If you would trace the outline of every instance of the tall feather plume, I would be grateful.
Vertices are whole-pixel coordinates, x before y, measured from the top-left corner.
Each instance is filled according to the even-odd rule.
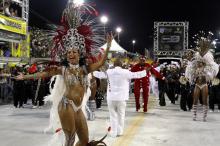
[[[41,31],[44,35],[44,37],[40,37],[39,41],[43,41],[46,46],[50,47],[49,51],[50,49],[51,58],[55,60],[65,58],[66,49],[64,46],[63,42],[63,38],[67,33],[69,29],[77,29],[79,34],[84,36],[85,42],[86,53],[81,54],[81,55],[94,61],[98,59],[102,53],[99,49],[103,44],[104,40],[104,36],[103,27],[98,22],[97,18],[95,18],[98,14],[98,12],[93,8],[93,4],[89,4],[85,3],[79,6],[77,6],[70,2],[64,10],[63,13],[61,20],[61,24],[59,25],[49,25],[50,29],[48,30],[41,30]]]
[[[214,39],[213,36],[214,36],[212,32],[199,31],[196,35],[193,36],[195,47],[197,51],[198,51],[201,56],[204,56],[209,50],[213,51],[211,49],[215,48],[215,44],[213,43]]]

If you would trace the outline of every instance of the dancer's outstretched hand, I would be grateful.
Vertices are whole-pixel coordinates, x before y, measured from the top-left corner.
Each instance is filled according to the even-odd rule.
[[[110,48],[111,46],[111,45],[113,38],[114,38],[112,33],[108,33],[106,37],[107,47]]]
[[[24,80],[24,74],[23,73],[19,73],[19,75],[14,77],[14,79],[19,80]]]

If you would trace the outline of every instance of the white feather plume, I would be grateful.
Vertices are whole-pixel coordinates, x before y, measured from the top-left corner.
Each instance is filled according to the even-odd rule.
[[[58,106],[62,99],[66,91],[66,87],[63,76],[61,75],[56,75],[51,78],[50,87],[50,92],[51,94],[45,97],[44,101],[47,102],[52,102],[52,104],[50,112],[49,126],[43,131],[46,132],[50,131],[55,132],[57,129],[62,128],[58,113]],[[53,135],[52,139],[49,141],[48,146],[60,146],[64,145],[65,141],[65,136],[63,131],[61,130]],[[82,105],[82,110],[85,116],[86,117],[87,117],[86,110],[85,111],[86,105],[86,104],[91,94],[90,87],[89,89],[90,85],[91,75],[90,75],[88,80],[88,84],[89,86],[84,94]],[[52,88],[51,86],[53,81],[55,81],[53,89]]]
[[[213,79],[217,74],[219,71],[219,66],[214,60],[214,58],[212,52],[209,50],[203,57],[198,53],[200,52],[195,53],[194,59],[193,61],[188,63],[185,74],[185,76],[188,80],[189,78],[190,83],[193,83],[193,80],[194,82],[196,75],[197,77],[196,72],[198,62],[202,62],[206,64],[205,65],[204,71],[206,74],[206,80],[209,81]]]
[[[50,90],[51,94],[45,97],[44,100],[46,102],[52,102],[52,106],[50,112],[50,116],[49,127],[44,131],[47,132],[48,130],[52,130],[54,131],[59,128],[61,128],[60,119],[59,120],[58,110],[58,106],[63,97],[64,94],[66,90],[66,88],[63,77],[64,76],[58,75],[51,77],[50,88]],[[51,85],[54,80],[56,80],[54,84],[54,88],[52,90]]]

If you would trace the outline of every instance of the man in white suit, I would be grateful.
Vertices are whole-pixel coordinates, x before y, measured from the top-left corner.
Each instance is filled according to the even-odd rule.
[[[149,68],[145,68],[147,69],[142,71],[136,72],[132,72],[128,70],[121,67],[122,66],[122,62],[118,59],[114,62],[114,66],[112,69],[108,69],[106,72],[100,72],[96,71],[93,73],[95,77],[102,79],[104,79],[104,78],[108,80],[107,95],[107,102],[110,115],[111,135],[113,137],[119,136],[123,135],[124,124],[125,116],[126,102],[129,98],[129,83],[130,79],[134,79],[141,78],[146,76],[146,70],[150,69]]]

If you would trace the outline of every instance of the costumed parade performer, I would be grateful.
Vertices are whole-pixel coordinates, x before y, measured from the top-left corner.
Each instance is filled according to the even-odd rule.
[[[87,75],[92,72],[100,68],[104,63],[107,57],[107,54],[111,45],[112,39],[112,35],[107,35],[106,39],[107,41],[107,46],[106,50],[100,60],[95,63],[89,64],[86,63],[86,59],[91,59],[91,57],[101,43],[100,39],[104,39],[97,35],[99,31],[94,19],[91,20],[93,14],[97,14],[94,8],[87,4],[76,5],[74,2],[68,4],[63,13],[61,21],[62,25],[56,28],[56,31],[48,33],[48,42],[53,41],[52,49],[51,53],[53,58],[67,59],[68,63],[59,67],[54,66],[49,68],[45,71],[36,73],[32,75],[25,75],[21,74],[15,78],[18,80],[29,79],[35,79],[53,76],[57,75],[56,80],[54,86],[54,90],[51,91],[51,95],[45,100],[52,100],[53,104],[50,115],[53,119],[51,124],[56,128],[56,134],[53,136],[58,138],[62,131],[65,135],[65,142],[65,146],[73,146],[75,142],[75,136],[78,135],[79,141],[74,145],[79,146],[93,146],[98,145],[98,142],[94,141],[89,142],[88,128],[86,119],[83,113],[82,108],[83,101],[86,93],[87,85]],[[51,146],[59,146],[64,145],[62,142],[58,143],[58,141],[51,142]],[[102,142],[100,142],[102,146],[106,145]],[[102,141],[103,139],[99,140]]]
[[[112,137],[121,136],[123,135],[124,128],[125,114],[126,106],[126,102],[129,98],[129,82],[131,79],[135,79],[142,78],[146,76],[146,70],[149,68],[145,67],[145,70],[137,72],[132,72],[127,69],[123,69],[122,66],[122,62],[118,57],[114,62],[114,66],[110,69],[104,72],[100,72],[96,71],[94,72],[94,76],[101,79],[107,79],[108,83],[107,92],[107,101],[110,117],[111,132],[110,134]]]
[[[197,106],[200,95],[202,96],[203,104],[203,119],[204,123],[207,119],[208,103],[208,85],[207,83],[211,81],[217,74],[219,70],[219,65],[214,62],[213,55],[210,49],[211,49],[213,44],[211,39],[212,33],[208,32],[210,33],[205,37],[200,37],[200,35],[198,35],[199,37],[197,41],[198,48],[198,52],[196,52],[192,61],[190,65],[187,66],[185,75],[188,80],[189,78],[189,81],[192,85],[194,82],[195,86],[193,96],[193,105],[192,109],[193,113],[193,120],[196,121],[197,119]],[[202,32],[201,36],[205,36],[205,32]]]
[[[136,104],[136,111],[139,111],[140,109],[140,91],[142,87],[143,93],[143,100],[144,104],[143,108],[143,112],[147,112],[147,107],[149,94],[150,78],[151,75],[149,74],[151,73],[156,77],[160,79],[164,78],[163,77],[160,73],[149,64],[144,62],[146,61],[146,58],[143,56],[141,56],[139,63],[135,64],[131,69],[132,72],[142,71],[146,69],[144,68],[149,68],[148,72],[147,70],[147,75],[144,77],[139,79],[135,79],[134,84],[134,92]]]

